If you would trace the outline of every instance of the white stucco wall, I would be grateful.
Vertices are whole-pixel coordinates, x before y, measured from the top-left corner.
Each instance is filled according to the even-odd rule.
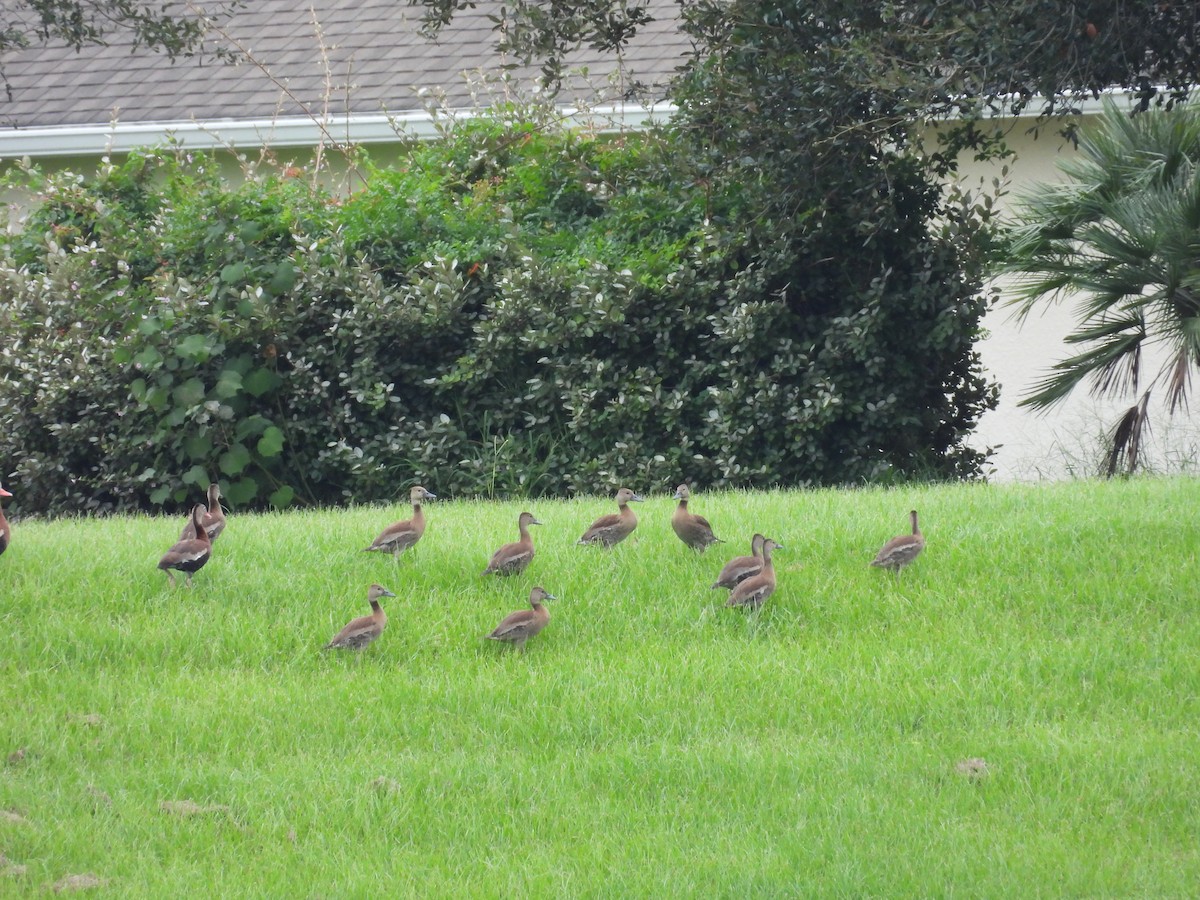
[[[1134,403],[1133,395],[1123,402],[1095,401],[1081,387],[1066,401],[1047,412],[1037,413],[1018,405],[1054,363],[1073,354],[1063,340],[1074,324],[1072,300],[1046,305],[1019,325],[1011,307],[997,306],[984,318],[987,335],[978,346],[986,369],[1000,384],[1000,406],[984,416],[971,444],[977,447],[999,447],[992,459],[992,481],[1056,479],[1094,475],[1102,459],[1102,440],[1124,410]],[[1200,412],[1168,414],[1163,404],[1152,402],[1149,448],[1144,460],[1148,470],[1165,472],[1200,471]],[[1010,208],[1016,195],[1037,183],[1061,179],[1057,163],[1077,151],[1050,126],[1035,137],[1025,132],[1031,123],[1018,123],[1009,136],[1017,156],[1009,165],[1008,193],[1000,202],[1004,209]],[[1001,176],[1001,165],[966,164],[963,176],[969,187]],[[1144,360],[1143,390],[1158,372],[1165,355],[1151,352]]]

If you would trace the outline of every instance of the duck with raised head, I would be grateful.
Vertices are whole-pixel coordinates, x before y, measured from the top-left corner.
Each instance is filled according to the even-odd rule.
[[[730,607],[744,607],[757,610],[772,595],[776,587],[776,579],[771,554],[774,549],[783,549],[782,545],[767,537],[762,544],[762,566],[759,573],[749,577],[737,584],[732,591],[726,605]]]
[[[322,649],[342,649],[361,650],[376,640],[382,633],[387,623],[387,617],[379,602],[381,597],[394,597],[395,593],[376,583],[371,585],[368,590],[368,601],[372,609],[371,614],[355,618],[342,628]]]
[[[889,569],[898,574],[900,570],[914,561],[924,548],[925,539],[919,528],[917,510],[911,510],[909,514],[911,523],[911,533],[900,535],[889,540],[880,550],[870,564],[877,567]]]
[[[531,512],[522,512],[518,518],[519,537],[518,541],[505,544],[495,551],[482,575],[492,575],[506,576],[522,573],[532,561],[535,551],[529,527],[542,524]]]
[[[192,510],[192,521],[196,536],[178,541],[161,557],[158,567],[167,574],[171,586],[176,585],[172,569],[186,573],[185,586],[191,587],[191,576],[208,562],[212,553],[212,543],[203,524],[205,509],[204,504],[197,504]]]
[[[691,492],[686,484],[680,484],[674,494],[674,499],[679,501],[671,520],[672,528],[681,541],[694,550],[702,552],[713,543],[724,542],[716,537],[708,520],[702,516],[689,512],[688,507]]]
[[[550,619],[549,611],[544,605],[544,601],[558,599],[539,586],[535,586],[530,593],[530,609],[519,610],[506,616],[494,630],[486,638],[512,644],[519,650],[523,651],[527,640],[542,631]]]
[[[413,486],[410,491],[410,500],[413,510],[413,516],[409,519],[397,522],[387,527],[363,552],[370,552],[374,551],[389,552],[396,555],[414,546],[421,538],[425,532],[426,522],[421,503],[425,500],[437,499],[435,495],[421,486]]]
[[[207,493],[207,506],[202,522],[211,542],[215,541],[223,531],[226,525],[226,518],[220,503],[221,494],[218,484],[214,482],[209,485]],[[190,539],[196,537],[195,526],[190,516],[181,533],[180,540]]]
[[[3,511],[2,505],[0,505],[0,554],[3,554],[8,547],[11,540],[11,527]],[[14,496],[0,485],[0,500],[10,498]]]
[[[752,538],[751,545],[751,555],[736,556],[724,565],[711,589],[721,588],[731,590],[744,580],[759,573],[762,568],[762,552],[763,542],[767,539],[760,533],[755,533]]]
[[[577,542],[579,544],[595,544],[607,547],[612,547],[627,538],[637,528],[637,518],[633,510],[628,507],[628,502],[643,502],[643,498],[627,488],[621,488],[616,495],[616,501],[618,505],[618,513],[601,516],[589,527]]]

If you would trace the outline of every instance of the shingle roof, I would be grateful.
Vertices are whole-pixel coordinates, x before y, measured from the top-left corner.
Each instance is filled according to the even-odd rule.
[[[464,10],[435,45],[419,34],[419,9],[394,0],[314,0],[321,39],[308,6],[291,0],[250,0],[211,39],[211,45],[244,48],[259,64],[181,59],[173,64],[163,55],[143,50],[131,54],[131,42],[114,36],[112,45],[85,48],[79,53],[62,46],[37,47],[4,55],[3,64],[14,97],[6,102],[0,94],[0,129],[106,125],[116,117],[122,124],[307,116],[327,111],[355,115],[404,112],[423,108],[414,87],[441,88],[451,109],[475,106],[463,71],[499,72],[502,60],[494,49],[495,35],[487,15],[501,4],[484,2],[474,10]],[[690,44],[677,28],[677,8],[673,0],[650,0],[649,7],[656,20],[644,27],[625,53],[622,68],[626,82],[634,79],[661,88],[681,62]],[[587,65],[595,81],[614,71],[614,61],[584,50],[572,58],[572,65]],[[532,84],[537,68],[518,70],[526,84]]]

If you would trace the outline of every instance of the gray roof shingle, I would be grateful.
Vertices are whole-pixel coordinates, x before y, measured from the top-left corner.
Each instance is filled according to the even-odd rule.
[[[211,46],[244,46],[258,63],[227,64],[214,60],[181,59],[172,64],[165,56],[144,50],[132,54],[129,41],[116,38],[109,46],[86,47],[81,53],[62,46],[36,47],[4,55],[3,63],[14,97],[0,100],[0,129],[105,125],[117,117],[122,124],[204,121],[232,119],[257,120],[318,114],[324,109],[356,115],[405,112],[423,109],[415,87],[443,89],[448,107],[461,109],[475,106],[463,71],[499,72],[503,61],[494,49],[495,37],[486,16],[501,4],[484,1],[474,10],[464,10],[435,45],[419,34],[419,10],[392,0],[315,0],[322,37],[318,38],[308,7],[290,0],[253,0],[235,14],[210,41]],[[648,5],[657,21],[645,27],[623,55],[626,81],[633,78],[658,88],[649,99],[662,99],[662,90],[691,45],[676,27],[678,11],[673,0],[649,0]],[[588,65],[591,81],[599,83],[616,68],[613,60],[585,49],[573,55],[572,66]],[[531,86],[538,72],[537,66],[516,70],[523,83]],[[326,66],[331,87],[326,91]]]

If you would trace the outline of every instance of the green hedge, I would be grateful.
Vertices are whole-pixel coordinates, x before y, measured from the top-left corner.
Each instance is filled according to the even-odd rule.
[[[139,153],[90,177],[17,169],[7,180],[36,199],[23,229],[7,235],[0,250],[0,325],[7,336],[0,360],[0,455],[21,511],[181,508],[217,478],[233,507],[366,501],[398,497],[415,481],[450,495],[551,495],[610,489],[622,482],[647,491],[688,480],[703,485],[758,486],[978,475],[983,458],[962,443],[982,411],[995,402],[971,348],[983,309],[977,285],[958,272],[969,232],[924,220],[897,230],[883,260],[858,271],[807,279],[806,254],[845,253],[847,222],[814,227],[809,245],[767,244],[737,221],[733,197],[722,214],[701,185],[675,165],[676,143],[657,134],[587,139],[500,117],[460,126],[447,140],[418,145],[394,168],[369,170],[364,189],[344,200],[282,172],[223,182],[213,160],[168,149]],[[937,207],[936,191],[917,179],[910,195]]]

